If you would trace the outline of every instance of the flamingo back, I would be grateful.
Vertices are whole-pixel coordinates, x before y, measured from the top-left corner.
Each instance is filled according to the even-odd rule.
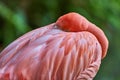
[[[92,80],[96,74],[99,68],[101,62],[101,58],[102,52],[100,44],[94,35],[89,32],[85,31],[81,32],[75,32],[77,33],[71,32],[67,32],[54,28],[54,24],[52,24],[47,27],[40,28],[26,34],[15,41],[4,50],[1,52],[0,59],[0,79],[17,80],[87,80]],[[28,35],[30,36],[25,36]]]

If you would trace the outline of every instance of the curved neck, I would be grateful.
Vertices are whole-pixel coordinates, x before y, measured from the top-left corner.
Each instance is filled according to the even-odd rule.
[[[103,31],[95,25],[91,23],[88,25],[88,27],[87,31],[88,31],[95,35],[99,42],[100,42],[102,49],[102,57],[103,59],[106,55],[108,47],[108,41]]]

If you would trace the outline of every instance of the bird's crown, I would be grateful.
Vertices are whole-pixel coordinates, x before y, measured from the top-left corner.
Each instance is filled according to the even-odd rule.
[[[66,14],[62,16],[56,21],[56,25],[61,29],[67,31],[74,32],[83,31],[87,29],[88,28],[88,24],[89,24],[88,20],[84,18],[84,17],[77,13],[73,12]]]

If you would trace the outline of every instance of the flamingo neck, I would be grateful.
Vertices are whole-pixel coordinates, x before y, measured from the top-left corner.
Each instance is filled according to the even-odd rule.
[[[108,41],[103,31],[95,25],[91,23],[85,18],[77,13],[71,12],[73,13],[69,13],[62,16],[56,21],[56,25],[62,30],[69,31],[70,32],[74,32],[87,31],[91,33],[96,36],[96,37],[100,43],[102,48],[102,57],[103,59],[106,55],[108,47]]]

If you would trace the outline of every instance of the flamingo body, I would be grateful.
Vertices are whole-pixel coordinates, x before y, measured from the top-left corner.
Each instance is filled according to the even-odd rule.
[[[68,13],[72,16],[79,16],[78,20],[77,21],[68,19],[69,15],[67,14],[68,17],[63,18],[63,17],[58,19],[56,23],[51,24],[41,28],[39,28],[28,33],[27,33],[13,42],[0,53],[0,80],[92,80],[95,76],[97,72],[99,69],[101,63],[101,59],[105,57],[108,45],[108,41],[106,44],[100,42],[99,40],[102,40],[97,36],[100,34],[94,35],[94,29],[91,33],[88,28],[90,21],[89,23],[86,19],[75,13]],[[103,44],[106,46],[104,51],[103,47],[102,49]],[[107,40],[105,35],[101,38],[106,38],[104,40]],[[81,19],[85,23],[80,22]],[[70,27],[68,23],[70,20]],[[74,25],[72,23],[76,22]],[[84,24],[86,25],[80,25],[82,24],[80,23]],[[78,23],[78,28],[77,26]],[[101,33],[104,34],[103,32]]]

